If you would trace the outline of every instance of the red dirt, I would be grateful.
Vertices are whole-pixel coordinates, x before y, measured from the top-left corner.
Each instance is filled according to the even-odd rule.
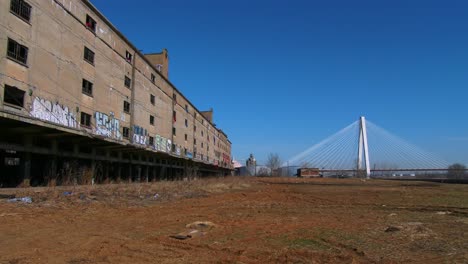
[[[443,262],[468,263],[468,185],[449,185],[419,182],[404,182],[319,179],[240,178],[227,178],[216,180],[201,180],[193,182],[159,182],[151,184],[114,185],[30,189],[0,190],[1,194],[14,194],[18,196],[33,196],[33,204],[9,203],[4,199],[0,200],[0,263],[262,263],[439,263]],[[169,237],[188,230],[186,225],[196,221],[210,221],[216,225],[184,241]],[[72,195],[64,195],[63,191],[72,191]]]

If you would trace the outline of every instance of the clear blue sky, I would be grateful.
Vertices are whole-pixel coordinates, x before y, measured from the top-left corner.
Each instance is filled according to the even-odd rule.
[[[357,0],[305,1],[247,0],[225,1],[216,0],[182,1],[141,0],[136,2],[125,0],[92,0],[93,4],[136,46],[145,53],[158,52],[167,47],[170,58],[170,80],[201,110],[214,108],[215,123],[227,133],[233,144],[233,156],[238,160],[246,159],[252,152],[262,164],[269,153],[276,152],[285,160],[313,145],[364,115],[374,123],[426,150],[435,153],[450,162],[468,162],[468,0],[419,0],[363,1]]]

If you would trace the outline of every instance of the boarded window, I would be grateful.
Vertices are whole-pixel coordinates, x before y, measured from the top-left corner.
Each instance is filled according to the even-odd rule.
[[[24,46],[9,38],[8,41],[7,55],[9,58],[14,60],[23,64],[27,63],[28,52],[28,48]]]
[[[30,5],[26,2],[23,0],[11,0],[10,7],[10,11],[14,14],[18,16],[28,22],[30,21],[31,9],[31,5]]]
[[[4,103],[20,107],[24,107],[24,99],[25,91],[21,90],[16,87],[5,85],[4,90]]]

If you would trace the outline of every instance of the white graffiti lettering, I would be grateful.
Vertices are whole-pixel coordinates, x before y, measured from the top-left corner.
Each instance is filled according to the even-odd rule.
[[[58,103],[53,104],[49,101],[36,97],[33,102],[32,107],[30,113],[33,117],[46,121],[72,128],[77,128],[76,115],[70,111],[68,107],[59,105]]]
[[[106,114],[100,112],[96,112],[95,115],[96,123],[96,127],[93,132],[97,135],[103,136],[115,139],[121,140],[122,136],[120,130],[120,121],[114,117],[113,113],[110,113],[110,117]]]

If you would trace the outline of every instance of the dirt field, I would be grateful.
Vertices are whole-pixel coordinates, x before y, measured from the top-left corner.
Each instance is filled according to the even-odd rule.
[[[148,184],[113,185],[32,189],[0,190],[0,263],[67,263],[71,264],[90,263],[468,263],[468,185],[453,185],[421,182],[327,179],[230,178],[185,182],[160,182]],[[9,195],[32,197],[33,203],[7,202]],[[206,223],[188,225],[197,221],[210,221]]]

